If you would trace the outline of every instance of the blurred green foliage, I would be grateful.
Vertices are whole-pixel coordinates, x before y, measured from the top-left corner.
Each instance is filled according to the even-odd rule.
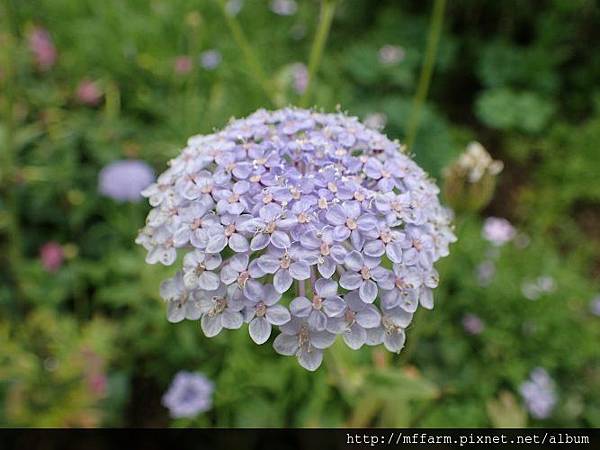
[[[159,173],[191,134],[207,132],[258,108],[298,103],[290,64],[306,61],[318,16],[318,2],[298,2],[298,13],[288,17],[275,15],[264,0],[245,0],[237,17],[271,79],[277,105],[271,105],[244,63],[216,1],[7,0],[0,15],[1,152],[0,243],[0,424],[18,426],[165,425],[171,423],[159,400],[175,372],[182,369],[201,371],[217,382],[213,410],[195,419],[171,422],[176,426],[408,426],[516,426],[521,425],[600,426],[600,319],[589,312],[589,302],[599,291],[600,255],[600,106],[600,60],[593,42],[600,40],[600,11],[593,0],[548,0],[539,2],[455,0],[448,7],[432,85],[412,154],[435,178],[475,138],[506,165],[493,201],[482,214],[457,216],[458,242],[440,266],[442,277],[434,311],[420,313],[408,333],[408,346],[399,356],[368,348],[355,352],[337,346],[327,351],[323,368],[311,375],[289,358],[279,357],[268,345],[257,347],[242,330],[206,340],[195,323],[168,324],[157,286],[172,270],[148,265],[132,241],[149,208],[144,204],[120,204],[97,193],[98,170],[115,159],[138,158],[149,162]],[[346,0],[339,3],[323,59],[313,89],[312,104],[329,111],[339,107],[363,118],[378,112],[390,137],[403,139],[422,60],[431,2]],[[556,381],[559,403],[551,418],[541,422],[527,417],[518,388],[536,366],[544,366]],[[480,237],[483,216],[507,216],[520,231],[518,240],[496,250]],[[47,28],[57,50],[56,64],[47,71],[37,69],[27,41],[34,26]],[[49,240],[62,244],[66,262],[54,273],[43,269],[38,249]],[[541,276],[552,276],[557,288],[534,301],[524,297],[522,284]],[[103,93],[98,106],[81,104],[76,88],[83,79],[93,80]],[[462,320],[466,313],[479,315],[486,327],[475,337],[463,329]],[[217,48],[223,60],[213,71],[200,66],[200,53]],[[492,263],[496,271],[488,285],[482,285],[475,273],[482,262]],[[177,56],[189,56],[194,65],[187,74],[173,69]],[[380,49],[395,46],[396,61],[382,62]],[[20,259],[14,259],[14,223],[18,225]]]

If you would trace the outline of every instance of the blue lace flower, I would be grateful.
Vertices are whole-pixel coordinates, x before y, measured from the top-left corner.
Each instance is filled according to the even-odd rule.
[[[222,131],[190,138],[179,156],[169,162],[169,168],[143,192],[153,207],[136,241],[148,251],[147,263],[173,265],[179,252],[185,253],[182,269],[162,286],[161,293],[167,302],[169,321],[200,320],[203,332],[210,337],[248,322],[250,338],[260,345],[267,341],[275,328],[282,332],[273,342],[277,353],[296,356],[302,366],[312,371],[319,367],[325,350],[339,334],[350,348],[382,344],[390,351],[400,352],[406,339],[405,331],[418,307],[433,308],[433,291],[439,280],[433,264],[448,253],[449,244],[456,240],[451,228],[451,213],[438,202],[439,189],[395,141],[341,113],[327,114],[292,107],[270,112],[261,110],[244,119],[231,121]]]

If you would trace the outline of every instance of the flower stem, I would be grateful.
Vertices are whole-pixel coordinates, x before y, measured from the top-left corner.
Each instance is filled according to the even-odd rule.
[[[250,44],[241,26],[236,18],[227,11],[225,0],[221,0],[220,3],[223,14],[228,27],[236,43],[242,52],[248,66],[256,82],[260,85],[266,96],[273,105],[277,104],[273,93],[273,89],[266,74],[263,69],[253,48]]]
[[[20,278],[22,262],[22,244],[19,220],[18,200],[16,194],[16,184],[18,171],[16,161],[15,131],[16,127],[14,109],[16,94],[15,58],[16,44],[14,34],[9,32],[5,37],[6,41],[4,47],[3,61],[4,77],[3,83],[4,99],[3,117],[4,127],[4,148],[2,152],[2,162],[0,168],[0,192],[4,195],[7,218],[7,228],[6,232],[8,240],[7,258],[12,280],[16,289],[17,309],[23,296]],[[14,16],[9,5],[7,13],[10,22],[15,30]]]
[[[416,93],[413,101],[413,105],[406,129],[406,143],[409,150],[412,150],[418,129],[422,107],[426,99],[435,63],[438,45],[443,25],[446,0],[435,0],[429,27],[425,55]]]
[[[315,75],[320,64],[321,59],[324,47],[327,40],[334,14],[336,5],[336,0],[322,0],[320,15],[320,19],[312,46],[310,51],[308,67],[308,82],[304,93],[300,101],[300,106],[306,107],[310,101],[311,89]]]

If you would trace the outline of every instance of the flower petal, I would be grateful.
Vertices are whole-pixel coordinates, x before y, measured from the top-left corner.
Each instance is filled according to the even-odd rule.
[[[260,345],[264,343],[269,339],[271,332],[272,328],[271,324],[263,317],[256,317],[249,323],[249,332],[250,336],[254,342]]]
[[[266,314],[266,318],[271,324],[276,325],[283,325],[291,320],[291,316],[289,311],[284,306],[280,305],[274,305],[267,308]]]
[[[360,297],[364,302],[369,303],[373,303],[377,297],[378,291],[377,285],[371,280],[365,280],[362,284],[359,289],[359,293]]]
[[[273,284],[277,292],[282,294],[285,292],[291,287],[293,280],[288,270],[280,269],[275,274],[273,280]]]
[[[277,353],[282,355],[291,356],[295,355],[298,349],[298,338],[296,335],[280,334],[275,339],[273,343],[273,347]]]
[[[304,297],[296,297],[290,304],[290,308],[291,312],[294,316],[301,317],[308,317],[313,309],[312,302],[308,298]]]
[[[317,349],[311,346],[307,347],[303,347],[298,354],[298,361],[301,366],[310,371],[314,371],[320,366],[322,362],[323,356],[322,350]]]
[[[302,261],[298,261],[290,264],[289,272],[292,277],[297,280],[307,280],[310,276],[310,267],[306,262]]]
[[[223,328],[221,319],[221,315],[217,315],[213,317],[207,316],[209,315],[204,315],[201,320],[201,328],[204,333],[206,337],[213,337],[219,334]]]

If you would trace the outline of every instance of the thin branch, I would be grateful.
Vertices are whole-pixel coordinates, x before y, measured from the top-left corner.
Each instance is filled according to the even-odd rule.
[[[220,3],[223,14],[228,27],[229,28],[236,43],[242,52],[248,66],[255,80],[261,87],[269,101],[275,106],[276,102],[271,84],[258,59],[257,55],[246,36],[236,17],[227,11],[225,0],[221,0]]]
[[[311,89],[313,85],[313,80],[319,67],[324,47],[328,37],[336,6],[336,0],[322,0],[320,15],[320,19],[313,43],[310,51],[308,67],[308,82],[304,93],[300,101],[300,106],[306,107],[310,101]]]
[[[412,150],[418,129],[422,107],[426,99],[435,63],[438,45],[443,25],[446,0],[435,0],[428,33],[425,56],[413,104],[406,131],[406,143],[409,150]]]

